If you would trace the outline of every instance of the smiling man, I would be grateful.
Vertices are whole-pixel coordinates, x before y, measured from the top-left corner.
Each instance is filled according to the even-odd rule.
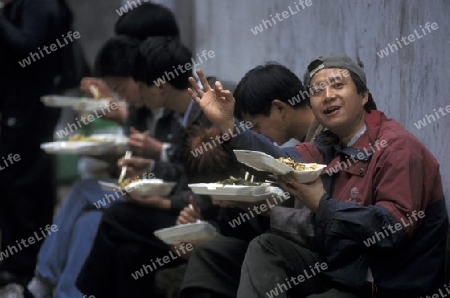
[[[296,151],[305,161],[326,164],[331,167],[353,155],[357,157],[357,162],[331,175],[325,173],[313,183],[307,185],[296,182],[291,176],[284,176],[279,181],[282,188],[292,194],[314,213],[313,220],[316,241],[319,247],[319,254],[274,233],[257,237],[250,244],[243,263],[237,297],[263,297],[276,293],[277,297],[380,297],[417,297],[435,293],[444,283],[444,255],[448,223],[438,162],[419,141],[396,122],[378,111],[367,87],[365,72],[345,54],[328,57],[318,57],[309,64],[304,79],[305,86],[312,87],[311,108],[317,120],[328,130],[316,137],[313,144],[303,143],[296,146]],[[191,93],[210,120],[224,132],[234,125],[232,113],[234,99],[231,93],[216,83],[215,89],[205,87],[205,92]],[[226,145],[232,149],[252,149],[264,146],[274,156],[289,156],[292,152],[270,146],[249,131],[230,140]],[[403,221],[407,221],[415,211],[426,216],[392,233],[386,232],[389,226],[399,227]],[[386,141],[387,146],[369,154],[364,153],[364,148],[368,148],[377,141]],[[320,273],[304,275],[317,263],[325,263]],[[369,246],[363,244],[375,234],[378,238]],[[340,75],[343,69],[349,72],[347,76]],[[195,251],[190,260],[196,257]],[[300,228],[294,225],[293,230]]]

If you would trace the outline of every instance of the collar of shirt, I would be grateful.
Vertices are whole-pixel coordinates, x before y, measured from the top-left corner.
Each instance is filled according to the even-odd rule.
[[[357,140],[365,133],[367,129],[367,125],[365,123],[364,126],[359,130],[355,133],[355,134],[350,140],[347,144],[346,146],[349,147],[356,143]]]

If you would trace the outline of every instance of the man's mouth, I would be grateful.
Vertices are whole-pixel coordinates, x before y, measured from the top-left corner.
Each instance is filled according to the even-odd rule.
[[[340,109],[342,107],[338,106],[333,106],[331,107],[330,107],[324,110],[323,113],[327,115],[332,113]]]

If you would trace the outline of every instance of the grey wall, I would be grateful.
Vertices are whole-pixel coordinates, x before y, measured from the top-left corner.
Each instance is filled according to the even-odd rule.
[[[79,31],[81,36],[79,40],[90,64],[92,66],[96,53],[107,39],[113,35],[114,24],[119,17],[116,11],[122,5],[120,0],[98,0],[94,1],[88,0],[66,0],[73,12],[75,17],[75,30]]]
[[[238,81],[249,69],[268,60],[274,60],[286,65],[301,77],[307,63],[311,58],[320,54],[326,55],[343,52],[362,62],[367,73],[369,87],[380,109],[399,122],[424,143],[426,144],[441,164],[441,169],[446,195],[450,198],[450,132],[450,115],[445,116],[434,122],[418,130],[413,123],[431,113],[436,109],[450,105],[450,84],[449,65],[450,1],[446,0],[379,0],[312,0],[312,5],[256,35],[249,29],[260,24],[262,19],[268,20],[270,14],[281,13],[288,10],[289,5],[295,10],[294,2],[300,1],[238,0],[194,0],[190,10],[184,10],[179,19],[190,18],[194,19],[193,31],[195,53],[205,50],[215,50],[216,57],[201,66],[207,73]],[[412,35],[416,29],[422,35],[421,27],[427,22],[436,22],[439,28],[381,59],[377,56],[376,52],[404,36]]]

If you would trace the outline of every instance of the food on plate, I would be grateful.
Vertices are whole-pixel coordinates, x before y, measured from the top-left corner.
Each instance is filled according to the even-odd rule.
[[[69,136],[69,141],[74,142],[89,142],[96,141],[90,137],[88,137],[82,134],[76,134],[70,137]]]
[[[124,180],[120,183],[118,183],[121,188],[125,188],[126,187],[130,184],[134,182],[136,182],[140,180],[138,177],[133,177],[135,178],[128,178],[122,179]]]
[[[227,185],[234,185],[253,186],[260,186],[261,184],[262,183],[256,182],[248,181],[242,178],[237,178],[230,176],[230,178],[217,182],[218,184]]]
[[[286,158],[280,157],[282,158],[278,158],[278,160],[285,164],[286,164],[292,168],[296,171],[303,171],[312,170],[316,170],[320,167],[318,167],[318,164],[314,163],[306,164],[298,162],[296,162],[290,158]]]

